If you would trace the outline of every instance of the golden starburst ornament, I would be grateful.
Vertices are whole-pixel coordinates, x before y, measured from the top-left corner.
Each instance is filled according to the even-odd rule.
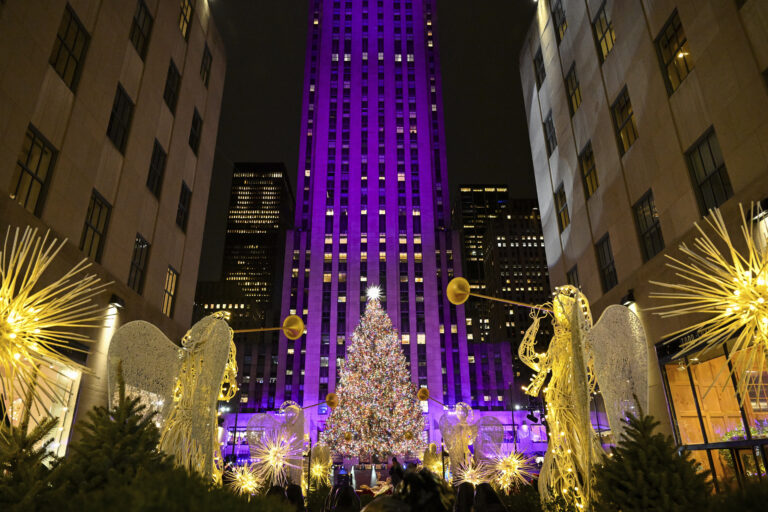
[[[9,404],[19,397],[25,397],[32,386],[36,386],[36,393],[31,393],[32,404],[44,414],[48,414],[42,402],[44,397],[54,403],[62,403],[62,389],[55,379],[39,371],[44,364],[59,372],[61,367],[87,372],[86,368],[73,362],[60,352],[64,349],[86,352],[77,345],[91,342],[90,338],[82,332],[82,328],[98,328],[104,312],[92,299],[105,288],[96,275],[81,275],[90,265],[85,258],[57,279],[50,281],[44,274],[66,242],[39,235],[36,229],[26,228],[22,234],[17,227],[14,232],[8,227],[0,256],[0,392]]]
[[[287,472],[289,468],[299,468],[302,460],[302,447],[296,436],[283,430],[277,431],[266,431],[251,449],[251,453],[256,460],[256,473],[260,480],[273,485],[285,485],[287,481]]]
[[[500,454],[493,457],[493,461],[490,468],[492,472],[493,482],[497,487],[507,494],[514,488],[523,485],[527,485],[534,476],[534,466],[531,464],[532,458],[527,458],[524,454],[517,452],[513,452],[506,455]]]
[[[260,486],[260,482],[255,469],[255,464],[238,466],[226,473],[229,481],[229,487],[236,493],[241,495],[252,496],[257,492]]]
[[[649,297],[672,302],[651,309],[664,318],[692,314],[705,315],[707,317],[669,335],[682,336],[693,334],[693,339],[682,344],[680,356],[706,353],[733,340],[727,361],[732,363],[729,370],[736,380],[741,402],[748,395],[747,388],[755,377],[761,382],[766,365],[768,347],[768,248],[755,220],[765,215],[758,208],[752,207],[748,218],[740,204],[742,242],[737,243],[744,249],[738,250],[727,229],[720,210],[714,208],[706,219],[706,226],[714,232],[714,241],[697,222],[695,226],[699,233],[690,248],[684,243],[678,249],[687,257],[686,261],[667,255],[671,262],[667,264],[681,280],[676,283],[650,282],[671,291],[651,293]]]
[[[489,468],[485,463],[469,461],[460,465],[457,471],[456,477],[458,485],[459,484],[467,482],[475,486],[490,481],[490,473]]]

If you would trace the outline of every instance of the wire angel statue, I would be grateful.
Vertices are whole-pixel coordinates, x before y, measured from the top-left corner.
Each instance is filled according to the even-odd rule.
[[[629,408],[634,407],[633,396],[637,396],[638,403],[647,409],[647,347],[641,323],[634,313],[624,306],[612,305],[606,309],[597,324],[593,324],[588,302],[578,289],[569,285],[556,288],[552,309],[554,333],[546,353],[536,353],[535,346],[541,315],[533,313],[533,321],[519,347],[519,358],[537,372],[525,392],[534,397],[543,391],[546,404],[546,419],[550,429],[548,448],[539,478],[539,489],[543,501],[559,495],[580,509],[589,509],[593,496],[592,467],[604,452],[600,441],[592,426],[590,415],[590,395],[599,387],[605,401],[609,423],[616,438],[623,429],[622,419]]]
[[[451,473],[455,475],[461,466],[467,464],[471,461],[472,455],[469,446],[473,444],[477,436],[478,427],[473,422],[474,414],[471,406],[463,402],[459,402],[455,406],[453,411],[446,412],[440,417],[439,424],[439,428],[443,439],[448,450],[450,461]]]
[[[295,483],[301,482],[302,454],[302,445],[304,437],[304,412],[296,402],[286,401],[280,407],[276,414],[259,413],[252,416],[247,425],[247,436],[252,458],[256,460],[255,464],[262,479],[273,485],[283,485],[289,480]]]
[[[231,399],[237,392],[235,352],[232,331],[220,312],[201,319],[185,334],[179,346],[170,341],[156,326],[144,321],[130,322],[117,329],[112,338],[107,356],[109,399],[113,407],[117,399],[118,365],[121,365],[128,396],[138,396],[149,412],[157,412],[156,423],[161,432],[159,449],[174,457],[176,464],[210,478],[219,484],[223,471],[223,462],[219,448],[217,413],[217,401]]]

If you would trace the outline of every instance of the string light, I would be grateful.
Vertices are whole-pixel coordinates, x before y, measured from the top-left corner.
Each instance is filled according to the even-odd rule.
[[[238,494],[250,496],[256,493],[260,485],[260,483],[255,470],[255,465],[250,465],[238,466],[227,473],[230,488]]]
[[[477,462],[469,461],[459,465],[456,474],[457,483],[469,483],[475,486],[487,482],[491,479],[491,472],[489,467],[483,462]]]
[[[395,454],[418,454],[423,450],[422,433],[424,429],[424,419],[421,407],[416,397],[416,389],[410,379],[409,367],[402,353],[398,334],[377,298],[369,298],[364,315],[353,334],[340,369],[340,379],[336,391],[339,405],[333,411],[326,423],[326,427],[321,439],[336,453],[362,458]]]
[[[266,431],[250,450],[256,460],[254,464],[257,477],[262,481],[268,482],[272,485],[285,485],[287,481],[287,469],[292,468],[299,468],[302,457],[302,448],[295,435],[286,432],[282,430],[276,431]]]
[[[491,467],[494,482],[499,489],[508,494],[512,489],[521,485],[527,485],[534,476],[534,466],[531,464],[532,458],[527,458],[524,454],[517,452],[513,452],[507,455],[498,455],[493,457]]]

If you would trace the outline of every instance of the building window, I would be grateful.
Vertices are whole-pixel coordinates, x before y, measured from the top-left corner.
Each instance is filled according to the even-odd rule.
[[[534,57],[534,67],[537,89],[540,89],[543,82],[546,77],[546,72],[543,60],[542,51],[540,47],[536,53]]]
[[[212,60],[212,55],[208,46],[206,42],[204,49],[201,64],[200,72],[200,76],[206,88],[207,88],[209,83],[210,75]]]
[[[175,305],[177,283],[179,274],[174,268],[169,265],[165,278],[163,299],[162,306],[162,313],[169,317],[172,317]]]
[[[169,65],[163,98],[170,111],[175,114],[176,105],[177,105],[179,89],[180,87],[181,77],[179,72],[172,59]]]
[[[605,9],[605,2],[603,2],[593,22],[593,26],[594,34],[598,50],[598,54],[602,63],[604,62],[608,55],[613,49],[615,41],[615,33],[612,25],[612,21],[608,19]]]
[[[191,196],[191,191],[185,182],[183,180],[182,183],[178,205],[176,223],[185,233],[189,215],[189,211]]]
[[[153,23],[153,19],[144,1],[145,0],[139,0],[137,4],[137,8],[133,18],[130,34],[130,40],[143,61],[146,56],[149,40]]]
[[[554,25],[556,38],[558,45],[562,40],[567,28],[567,21],[562,3],[562,0],[554,0],[552,4],[552,17]]]
[[[557,141],[551,111],[550,111],[545,120],[543,125],[544,129],[545,138],[547,153],[550,157],[557,145]]]
[[[601,279],[602,289],[604,293],[616,286],[617,282],[617,277],[609,236],[607,233],[599,240],[595,246],[597,254],[598,267]]]
[[[83,232],[80,244],[80,250],[96,262],[100,261],[109,220],[111,208],[112,207],[94,188],[88,208]]]
[[[579,156],[579,162],[586,199],[590,198],[595,192],[599,186],[598,177],[596,171],[594,156],[591,145],[591,141],[589,140]]]
[[[687,158],[692,179],[702,215],[706,215],[710,209],[718,207],[734,194],[732,189],[718,141],[714,130],[710,129],[687,153]]]
[[[567,271],[566,275],[567,283],[577,288],[580,288],[580,283],[578,273],[577,265],[574,265],[571,269]]]
[[[565,79],[566,90],[569,98],[569,109],[572,117],[580,106],[582,100],[579,83],[576,74],[575,67],[575,63],[573,63]]]
[[[626,153],[638,137],[637,129],[631,103],[626,86],[619,95],[611,108],[620,151],[622,156]]]
[[[563,184],[561,184],[555,192],[554,197],[556,211],[559,230],[562,233],[565,228],[569,225],[570,221],[567,204],[566,194],[565,193]]]
[[[656,45],[667,87],[669,94],[673,93],[690,72],[693,67],[693,60],[690,53],[688,43],[678,14],[676,9],[662,29],[656,41]]]
[[[179,28],[185,40],[188,39],[192,17],[193,17],[193,9],[192,0],[180,0]]]
[[[142,294],[150,244],[137,232],[135,240],[127,285],[139,294]]]
[[[134,104],[122,86],[118,83],[117,89],[112,109],[107,131],[107,135],[121,153],[124,153],[131,123],[134,106]]]
[[[37,216],[41,214],[46,192],[57,154],[55,148],[34,128],[30,125],[27,131],[15,168],[10,197],[15,200],[27,210]]]
[[[189,138],[189,144],[196,156],[198,153],[202,128],[202,123],[203,121],[197,109],[195,108],[191,125],[190,133]]]
[[[664,243],[660,225],[658,213],[655,206],[652,192],[650,189],[633,207],[635,219],[644,261],[647,261],[664,249]]]
[[[159,142],[155,139],[147,180],[147,186],[154,196],[159,199],[163,181],[164,171],[166,163],[167,155]]]
[[[60,25],[49,62],[71,90],[75,91],[82,70],[82,66],[89,42],[89,35],[71,7],[67,5]]]

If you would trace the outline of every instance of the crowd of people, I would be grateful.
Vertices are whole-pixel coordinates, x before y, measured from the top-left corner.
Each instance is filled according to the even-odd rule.
[[[389,472],[393,491],[391,495],[380,496],[364,506],[354,488],[345,480],[338,482],[330,491],[326,497],[322,512],[506,512],[507,510],[497,493],[489,483],[483,483],[476,486],[466,482],[453,488],[444,481],[429,471],[411,466],[404,469],[395,458]],[[285,488],[275,486],[268,491],[267,495],[280,496],[291,504],[297,512],[306,512],[300,486],[293,484]]]

